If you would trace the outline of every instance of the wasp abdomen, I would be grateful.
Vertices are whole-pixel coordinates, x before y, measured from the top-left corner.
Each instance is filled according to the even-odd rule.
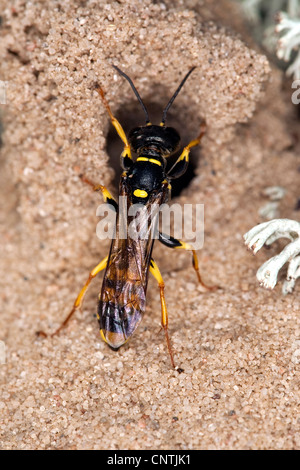
[[[121,289],[120,285],[116,291],[120,295],[115,295],[115,299],[107,301],[105,299],[105,291],[102,299],[100,299],[98,307],[98,315],[100,327],[100,330],[102,337],[112,348],[117,349],[123,345],[133,334],[141,320],[146,306],[146,301],[145,290],[138,281],[136,283],[124,281]],[[108,295],[108,298],[111,298],[111,291]]]

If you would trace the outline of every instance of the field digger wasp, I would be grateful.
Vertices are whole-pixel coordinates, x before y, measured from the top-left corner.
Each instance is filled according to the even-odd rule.
[[[144,314],[146,306],[146,294],[149,272],[154,276],[159,285],[161,306],[161,326],[165,333],[167,346],[173,368],[182,372],[175,364],[168,331],[168,316],[164,293],[165,285],[159,269],[152,256],[154,240],[153,233],[157,232],[158,213],[153,217],[152,209],[154,205],[160,206],[168,201],[171,188],[171,181],[183,175],[188,168],[190,149],[200,144],[206,128],[205,123],[201,123],[199,136],[186,145],[170,170],[166,170],[167,158],[178,150],[180,143],[180,136],[176,129],[165,125],[167,113],[182,87],[195,68],[193,66],[184,77],[163,111],[160,125],[155,125],[151,123],[147,109],[131,79],[116,66],[113,66],[118,73],[127,80],[141,105],[146,117],[145,125],[132,129],[127,137],[120,123],[113,114],[107,101],[103,90],[99,85],[95,86],[109,115],[111,122],[124,145],[120,159],[123,172],[120,179],[119,196],[127,205],[127,209],[137,203],[143,210],[144,237],[120,237],[120,229],[132,222],[132,218],[124,208],[119,206],[107,189],[101,185],[96,186],[82,175],[82,180],[92,186],[94,190],[102,193],[104,201],[113,207],[116,212],[115,230],[109,254],[91,271],[87,280],[76,299],[72,309],[62,324],[51,336],[57,334],[67,323],[76,310],[81,308],[84,296],[91,281],[100,271],[105,270],[101,293],[99,297],[97,316],[100,326],[101,337],[111,348],[116,350],[126,343],[138,326]],[[200,284],[210,290],[216,288],[205,285],[201,279],[196,251],[189,244],[158,231],[158,240],[167,247],[192,251],[193,266]],[[39,332],[43,336],[48,336],[43,332]]]

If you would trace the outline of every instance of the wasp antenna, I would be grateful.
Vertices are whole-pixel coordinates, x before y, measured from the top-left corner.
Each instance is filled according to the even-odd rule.
[[[162,123],[164,124],[166,120],[166,116],[169,109],[173,103],[175,99],[179,93],[184,84],[190,75],[196,67],[197,66],[193,66],[185,76],[181,82],[177,89],[171,98],[167,105],[163,111],[162,119]]]
[[[150,121],[148,112],[145,105],[142,100],[138,92],[129,76],[127,75],[115,65],[112,65],[117,71],[120,75],[124,77],[129,83],[136,96],[142,107],[146,117],[146,123],[147,125]]]

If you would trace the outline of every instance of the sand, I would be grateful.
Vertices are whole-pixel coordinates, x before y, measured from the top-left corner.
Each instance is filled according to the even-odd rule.
[[[60,7],[55,1],[29,3],[0,1],[2,9],[0,79],[7,83],[7,103],[1,106],[3,131],[1,154],[1,294],[0,339],[5,344],[6,360],[0,367],[0,440],[2,449],[300,449],[299,422],[299,284],[291,296],[281,296],[282,277],[272,293],[259,287],[255,277],[256,269],[269,257],[279,252],[283,245],[281,241],[254,257],[244,247],[242,235],[262,219],[258,211],[266,202],[264,188],[278,184],[287,190],[279,206],[280,217],[299,219],[296,203],[299,197],[299,148],[297,111],[291,103],[290,83],[253,44],[234,5],[226,1],[161,2],[127,0],[120,2],[66,2]],[[128,84],[110,67],[113,62],[129,74],[158,123],[164,105],[191,66],[197,66],[170,111],[168,123],[180,129],[183,145],[196,136],[202,119],[206,119],[208,130],[202,145],[191,154],[195,176],[174,202],[205,204],[205,244],[199,255],[202,276],[207,283],[220,285],[219,291],[207,292],[197,284],[189,253],[171,251],[156,245],[154,254],[165,280],[170,332],[177,365],[185,369],[181,375],[172,369],[160,325],[159,291],[153,278],[149,282],[147,311],[142,323],[129,342],[116,353],[101,341],[95,316],[101,276],[93,284],[86,297],[82,313],[78,312],[61,334],[53,338],[36,338],[36,330],[54,331],[70,309],[90,270],[108,253],[109,242],[100,242],[96,235],[98,196],[78,178],[81,172],[97,183],[105,184],[116,195],[115,181],[122,144],[113,132],[106,112],[93,86],[100,82],[114,112],[127,130],[144,122],[143,114]]]

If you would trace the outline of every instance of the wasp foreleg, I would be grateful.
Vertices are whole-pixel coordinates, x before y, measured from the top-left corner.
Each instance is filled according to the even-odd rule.
[[[170,170],[169,169],[168,176],[169,178],[174,179],[179,177],[183,175],[186,171],[188,166],[189,160],[190,149],[195,146],[199,145],[206,131],[206,123],[204,122],[203,121],[200,127],[200,132],[198,137],[190,142],[183,150],[181,154],[178,158],[177,160]]]
[[[131,166],[132,162],[132,158],[130,146],[124,130],[122,126],[119,121],[115,118],[105,97],[103,89],[97,84],[96,90],[100,95],[104,105],[110,117],[112,125],[114,126],[119,136],[124,144],[124,149],[121,155],[121,165],[123,169],[127,169]]]

